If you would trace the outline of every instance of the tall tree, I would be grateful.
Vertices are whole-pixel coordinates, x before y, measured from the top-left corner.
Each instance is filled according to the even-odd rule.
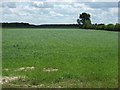
[[[90,15],[89,13],[82,12],[84,13],[80,14],[79,19],[78,17],[77,22],[78,24],[83,26],[84,27],[87,25],[91,24]]]

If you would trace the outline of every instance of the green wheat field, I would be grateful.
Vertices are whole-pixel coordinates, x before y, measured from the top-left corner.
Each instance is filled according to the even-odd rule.
[[[3,84],[3,88],[11,88],[16,87],[25,88],[29,87],[40,88],[114,88],[118,87],[118,32],[106,31],[93,30],[77,29],[46,29],[26,28],[3,28],[2,35],[3,35],[2,48],[2,59],[3,57],[2,64],[2,73],[3,77],[8,77],[6,78],[15,77],[20,77],[14,80],[8,80],[4,79],[5,83]],[[32,68],[27,68],[25,69],[25,67],[34,67]],[[19,70],[21,69],[19,68],[24,68],[24,69]]]

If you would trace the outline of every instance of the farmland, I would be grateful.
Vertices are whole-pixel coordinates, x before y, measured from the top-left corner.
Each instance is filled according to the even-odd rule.
[[[9,82],[3,84],[3,88],[6,87],[27,87],[48,88],[63,88],[96,88],[117,87],[118,81],[118,32],[104,31],[95,30],[73,29],[44,29],[26,28],[28,29],[20,28],[16,28],[12,29],[8,28],[3,28],[2,54],[3,58],[2,65],[2,72],[3,76],[9,77],[18,76],[23,77],[25,78],[20,78],[13,81]],[[23,67],[33,67],[33,69],[25,70],[20,70],[18,69]],[[57,70],[55,71],[48,71],[45,69],[50,69],[49,68]]]

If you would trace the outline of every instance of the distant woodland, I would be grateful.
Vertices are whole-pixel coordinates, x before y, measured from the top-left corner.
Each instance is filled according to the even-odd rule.
[[[119,31],[120,29],[120,24],[119,23],[113,24],[106,24],[108,25],[104,24],[99,24],[95,23],[97,24],[92,24],[91,21],[91,15],[88,13],[82,12],[84,13],[80,14],[79,18],[75,21],[77,21],[77,24],[50,24],[36,25],[31,24],[27,23],[22,23],[24,22],[20,23],[19,22],[13,23],[1,23],[3,28],[70,28],[68,29],[72,28],[89,29],[100,30],[115,31]]]
[[[2,27],[5,28],[79,28],[79,25],[77,24],[47,24],[39,25],[35,25],[27,23],[2,23]]]

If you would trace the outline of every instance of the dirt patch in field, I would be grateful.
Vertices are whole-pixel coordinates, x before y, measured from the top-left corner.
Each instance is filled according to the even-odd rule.
[[[24,71],[31,70],[35,68],[34,66],[30,67],[22,67],[15,70],[13,71]]]
[[[6,68],[4,69],[2,70],[4,71],[8,71],[10,69]]]
[[[24,77],[18,76],[13,76],[9,77],[7,76],[4,76],[0,77],[0,84],[2,84],[9,83],[9,82],[17,80],[21,78],[25,78]]]
[[[17,87],[21,88],[19,87],[24,88],[40,88],[44,87],[44,84],[36,85],[32,85],[28,84],[24,85],[12,84],[8,84],[6,85],[14,87]]]
[[[47,72],[51,72],[58,71],[58,69],[54,68],[43,68],[43,71]]]

